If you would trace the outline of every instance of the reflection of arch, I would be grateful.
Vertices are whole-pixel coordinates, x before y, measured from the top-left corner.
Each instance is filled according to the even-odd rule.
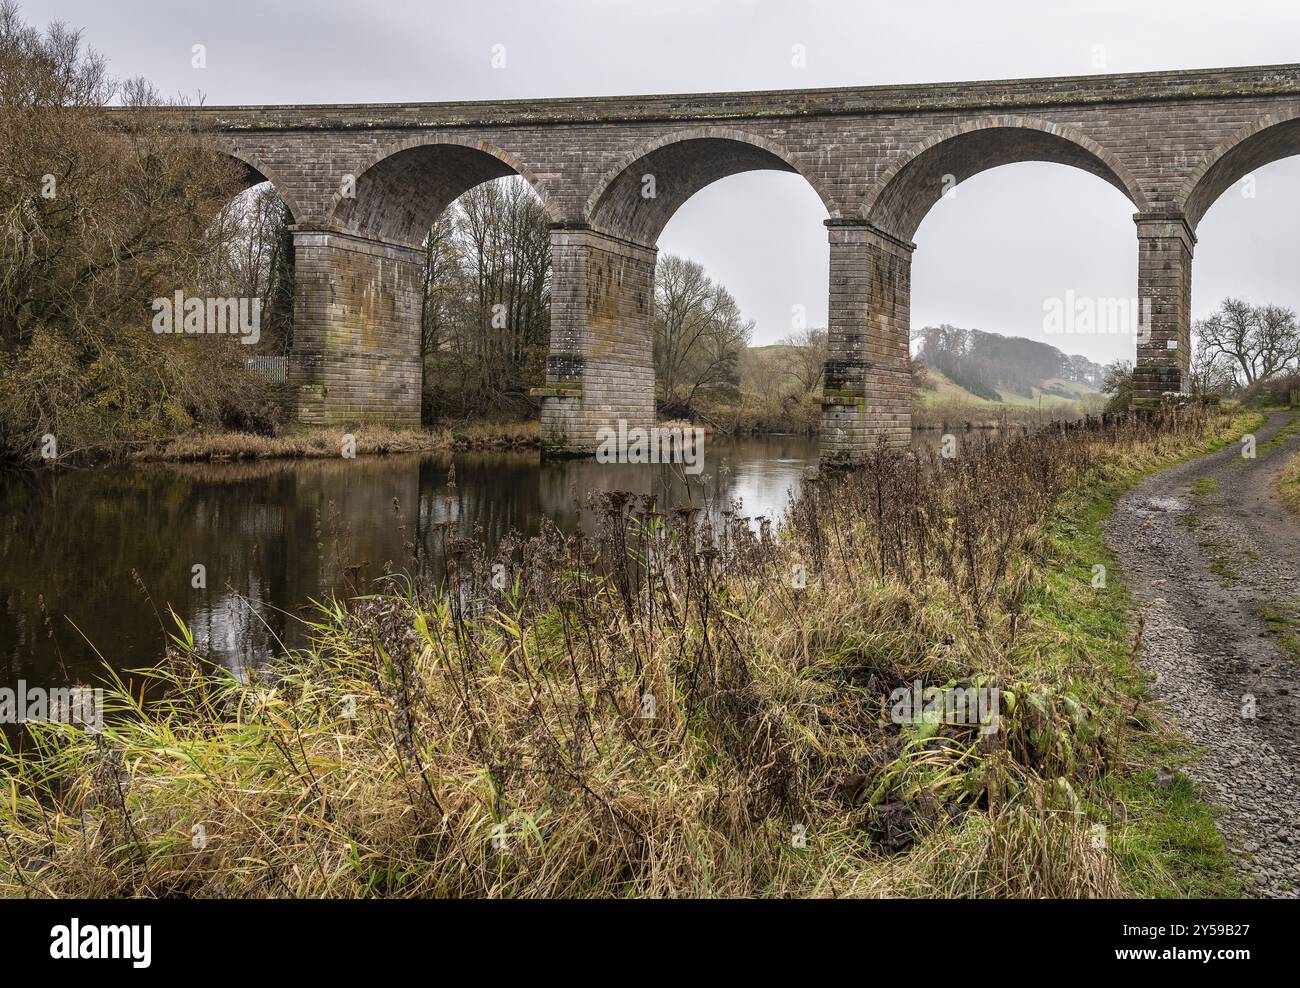
[[[387,242],[420,245],[442,211],[463,193],[484,182],[518,173],[536,190],[551,223],[561,218],[545,185],[528,166],[512,154],[485,141],[423,136],[411,138],[383,148],[355,172],[355,196],[344,196],[341,177],[330,207],[329,224]]]
[[[966,122],[941,132],[913,148],[876,182],[863,201],[860,214],[875,226],[909,241],[929,210],[953,185],[985,170],[1007,164],[1029,161],[1044,161],[1070,165],[1101,177],[1126,195],[1140,211],[1148,210],[1147,200],[1135,178],[1113,154],[1074,128],[1037,119],[1014,116],[994,116]]]
[[[1271,115],[1247,127],[1223,141],[1208,152],[1186,182],[1177,198],[1193,231],[1206,212],[1226,189],[1243,176],[1278,159],[1300,153],[1300,116]]]
[[[646,245],[653,245],[671,217],[693,195],[711,183],[734,174],[756,170],[776,170],[800,174],[816,192],[831,217],[840,217],[839,208],[821,185],[794,157],[771,141],[739,130],[719,126],[672,132],[631,151],[601,177],[587,201],[584,215],[594,227]],[[654,175],[654,197],[643,195],[643,176]]]
[[[297,202],[285,182],[281,180],[276,172],[255,156],[236,148],[222,147],[224,152],[243,166],[244,174],[240,177],[245,190],[263,182],[269,182],[284,201],[296,223],[302,216]]]

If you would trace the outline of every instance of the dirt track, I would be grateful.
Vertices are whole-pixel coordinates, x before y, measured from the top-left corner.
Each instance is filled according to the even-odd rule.
[[[1107,539],[1147,617],[1142,661],[1158,677],[1155,692],[1206,755],[1189,773],[1203,785],[1208,798],[1228,809],[1219,825],[1253,884],[1252,895],[1300,898],[1300,562],[1300,518],[1286,510],[1275,489],[1283,465],[1300,450],[1300,428],[1280,432],[1296,417],[1276,412],[1256,435],[1256,458],[1243,458],[1241,443],[1158,474],[1121,499],[1107,529]],[[1247,716],[1254,697],[1254,717]]]

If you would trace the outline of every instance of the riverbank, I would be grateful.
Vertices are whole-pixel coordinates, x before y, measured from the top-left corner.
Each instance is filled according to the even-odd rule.
[[[1115,578],[1096,585],[1103,522],[1115,497],[1147,472],[1241,436],[1241,417],[1202,423],[1189,414],[1174,431],[1136,427],[965,443],[961,458],[881,454],[860,471],[808,484],[779,538],[763,538],[738,521],[710,543],[627,495],[604,495],[583,538],[550,535],[494,560],[465,547],[449,599],[408,587],[319,614],[316,644],[243,683],[209,668],[184,630],[154,681],[170,690],[166,704],[140,710],[133,688],[115,691],[104,735],[39,726],[44,749],[0,766],[14,785],[0,812],[0,892],[12,895],[475,895],[504,896],[915,895],[1062,896],[1231,894],[1232,874],[1211,814],[1175,767],[1191,753],[1166,724],[1136,663],[1130,601]],[[896,715],[892,694],[919,684],[1001,697],[997,727]]]
[[[344,455],[346,436],[351,436],[350,455],[362,456],[407,453],[448,453],[460,450],[521,449],[541,448],[541,423],[535,420],[520,422],[473,422],[407,430],[372,424],[330,427],[294,427],[274,436],[235,431],[196,433],[142,445],[126,454],[128,462],[190,462],[330,458]],[[994,413],[965,406],[916,406],[913,427],[921,431],[950,429],[995,431],[1004,427],[1038,427],[1039,417],[1021,409]],[[767,418],[725,414],[701,422],[664,421],[659,426],[699,428],[725,439],[777,435],[816,436],[818,423],[805,414]],[[1043,423],[1069,420],[1058,409],[1042,418]]]
[[[428,429],[395,429],[380,425],[295,428],[273,437],[235,431],[183,436],[131,452],[129,459],[135,462],[188,462],[275,459],[334,458],[350,455],[361,456],[407,453],[445,453],[468,449],[517,449],[538,447],[540,443],[540,422],[507,423],[480,422],[459,426]]]

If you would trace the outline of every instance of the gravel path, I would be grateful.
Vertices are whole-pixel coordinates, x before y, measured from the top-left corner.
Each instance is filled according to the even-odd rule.
[[[1300,518],[1286,510],[1275,489],[1284,464],[1300,450],[1300,429],[1278,435],[1294,416],[1277,412],[1256,435],[1256,458],[1243,458],[1241,443],[1157,474],[1121,499],[1107,529],[1107,537],[1147,618],[1142,661],[1157,677],[1155,692],[1193,741],[1205,748],[1204,758],[1189,771],[1212,801],[1228,809],[1219,825],[1258,896],[1300,898],[1300,585]]]

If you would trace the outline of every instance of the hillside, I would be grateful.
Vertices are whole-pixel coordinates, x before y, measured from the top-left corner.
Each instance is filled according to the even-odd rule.
[[[1089,383],[1057,376],[1043,378],[1028,386],[989,385],[988,395],[996,394],[998,399],[977,394],[959,384],[937,367],[926,366],[926,386],[917,390],[916,399],[920,405],[948,404],[969,406],[983,410],[997,409],[1004,405],[1016,408],[1038,408],[1040,399],[1044,408],[1077,408],[1080,414],[1097,410],[1104,399],[1098,388]],[[742,387],[758,390],[765,387],[772,373],[789,373],[793,367],[807,359],[796,352],[798,348],[779,343],[747,348],[741,362]]]
[[[944,404],[965,405],[987,410],[995,409],[1003,405],[1020,408],[1038,408],[1040,400],[1044,408],[1077,408],[1080,414],[1096,410],[1103,400],[1101,393],[1085,384],[1053,378],[1040,382],[1023,393],[1006,388],[996,389],[1001,399],[996,401],[976,395],[957,384],[936,368],[927,368],[927,385],[916,392],[917,403],[924,405]]]

